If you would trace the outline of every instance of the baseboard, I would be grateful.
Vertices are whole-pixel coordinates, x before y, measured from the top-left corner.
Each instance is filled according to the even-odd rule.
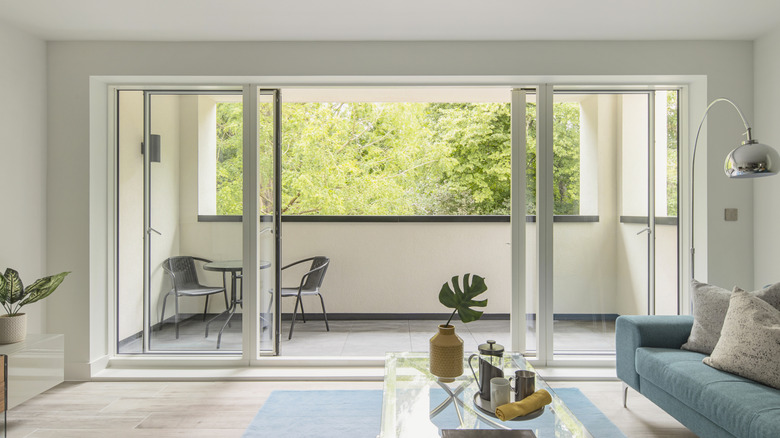
[[[129,344],[143,337],[143,332],[139,331],[119,341],[117,346],[119,351],[120,351]],[[162,322],[157,323],[152,326],[151,331],[159,330],[163,324],[173,324],[173,316],[170,317]],[[179,316],[181,319],[180,323],[185,321],[193,317],[202,317],[202,312],[197,314],[180,314]],[[209,318],[219,315],[217,314],[207,314],[207,318]]]
[[[364,320],[439,320],[446,321],[450,317],[450,313],[327,313],[328,321],[334,321],[341,320],[345,321]],[[480,319],[487,320],[510,320],[509,313],[505,314],[484,314]],[[306,320],[320,321],[324,320],[323,313],[312,313],[306,312]],[[282,313],[282,321],[290,321],[292,318],[292,313]],[[297,317],[301,319],[300,312]]]
[[[449,318],[450,313],[328,313],[328,320],[440,320]],[[615,321],[620,314],[576,313],[555,313],[553,319],[557,321]],[[483,314],[480,320],[509,320],[511,316],[507,313],[496,313],[492,314]],[[307,312],[306,315],[307,320],[324,320],[322,313],[311,313]],[[292,319],[292,313],[282,313],[282,319],[288,321]],[[536,320],[536,314],[528,314],[526,320]]]

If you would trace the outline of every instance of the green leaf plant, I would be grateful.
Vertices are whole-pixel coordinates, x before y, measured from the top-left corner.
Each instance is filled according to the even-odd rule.
[[[4,274],[0,276],[0,303],[6,311],[9,316],[14,316],[19,314],[22,307],[26,305],[34,303],[47,297],[62,283],[64,279],[70,272],[64,272],[39,279],[25,288],[16,270],[7,268]]]
[[[463,287],[460,286],[458,276],[454,276],[451,281],[452,288],[449,283],[444,283],[439,293],[439,301],[445,306],[449,308],[454,308],[453,312],[445,325],[449,326],[452,319],[457,311],[462,322],[466,323],[477,320],[483,315],[483,312],[474,310],[470,307],[486,307],[488,299],[478,301],[473,299],[488,289],[483,278],[475,274],[470,280],[471,274],[466,273],[463,277]]]

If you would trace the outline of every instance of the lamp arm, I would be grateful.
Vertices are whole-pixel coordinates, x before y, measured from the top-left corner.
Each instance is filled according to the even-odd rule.
[[[718,102],[726,102],[732,105],[739,115],[746,130],[744,134],[747,136],[746,144],[753,141],[752,134],[752,129],[741,110],[734,102],[726,98],[717,98],[710,103],[707,108],[698,127],[692,152],[690,179],[691,194],[690,211],[690,279],[694,280],[694,257],[695,253],[694,238],[694,208],[695,196],[694,183],[695,161],[698,140],[705,120],[711,108]]]

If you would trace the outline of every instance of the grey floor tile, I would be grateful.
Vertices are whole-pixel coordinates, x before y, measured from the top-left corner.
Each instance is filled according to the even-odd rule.
[[[305,323],[296,322],[293,339],[287,340],[291,321],[282,321],[282,356],[344,356],[367,355],[374,356],[389,351],[429,351],[428,342],[437,331],[437,326],[447,320],[333,320],[329,322],[331,331],[327,331],[323,320],[309,320]],[[614,321],[577,321],[555,320],[554,325],[555,351],[561,353],[614,351]],[[205,337],[205,323],[197,316],[183,321],[180,326],[180,338],[175,340],[173,324],[165,324],[162,330],[153,332],[152,345],[156,350],[177,351],[216,351],[217,334],[224,317],[212,323],[211,331],[208,338]],[[464,341],[464,351],[477,351],[477,347],[490,339],[509,348],[511,341],[509,320],[483,319],[464,324],[457,317],[450,323],[456,328],[456,332]],[[220,351],[241,352],[241,314],[235,314],[230,326],[224,331]],[[525,347],[531,351],[536,349],[534,321],[531,321]],[[140,352],[140,339],[125,346],[122,351]]]

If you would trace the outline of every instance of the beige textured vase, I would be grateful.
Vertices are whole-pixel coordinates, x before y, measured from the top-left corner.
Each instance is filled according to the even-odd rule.
[[[455,332],[454,326],[448,325],[438,325],[438,332],[430,340],[430,370],[432,374],[438,377],[440,382],[452,382],[456,378],[463,374],[463,341]]]
[[[5,315],[0,316],[0,344],[9,344],[23,341],[26,337],[27,329],[27,316],[24,312],[13,316]]]

